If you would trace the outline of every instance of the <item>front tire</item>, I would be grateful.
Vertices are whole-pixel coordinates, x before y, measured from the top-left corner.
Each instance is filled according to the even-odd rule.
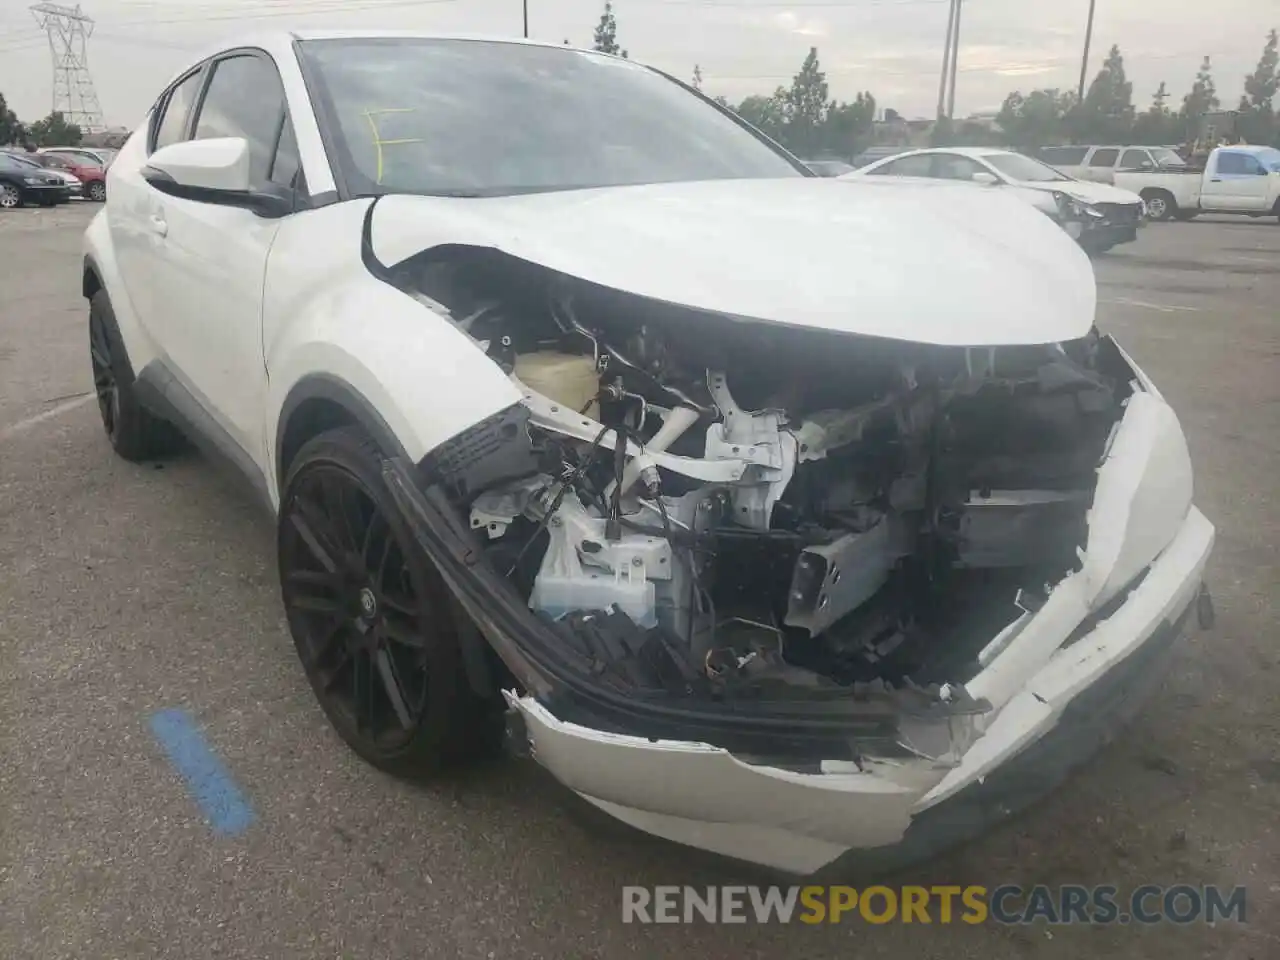
[[[500,739],[501,715],[496,699],[480,699],[470,687],[463,664],[458,610],[451,594],[401,518],[381,474],[382,453],[358,427],[340,427],[308,440],[289,466],[278,519],[278,559],[282,596],[290,629],[303,668],[324,713],[347,744],[369,763],[396,776],[418,778],[435,772],[447,763],[490,753]]]
[[[88,199],[95,202],[105,202],[106,198],[106,187],[105,182],[99,181],[94,181],[89,184],[87,190]]]
[[[91,363],[100,414],[104,430],[115,452],[124,459],[133,462],[156,458],[174,452],[182,447],[183,439],[177,429],[167,422],[154,417],[140,405],[136,395],[134,374],[106,290],[98,290],[90,301],[89,334]]]
[[[1146,204],[1149,219],[1157,221],[1167,221],[1178,215],[1178,205],[1172,194],[1165,190],[1157,189],[1143,190],[1140,195]]]

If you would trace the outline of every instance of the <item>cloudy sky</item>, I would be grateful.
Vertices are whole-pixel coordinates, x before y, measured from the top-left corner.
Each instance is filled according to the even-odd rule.
[[[633,58],[687,77],[699,63],[706,91],[735,99],[789,82],[811,45],[817,47],[834,96],[847,99],[863,88],[909,117],[933,115],[948,0],[615,0],[619,40]],[[97,20],[88,59],[108,124],[134,125],[162,84],[206,45],[257,30],[307,26],[395,27],[518,36],[522,30],[521,0],[82,0],[83,10]],[[1138,104],[1146,104],[1162,79],[1179,101],[1204,54],[1212,56],[1220,95],[1233,105],[1241,91],[1243,77],[1256,64],[1267,29],[1280,25],[1280,0],[1098,0],[1092,63],[1094,70],[1112,43],[1121,45]],[[956,109],[957,115],[997,108],[1009,90],[1076,85],[1088,0],[965,0]],[[48,45],[28,8],[32,0],[0,0],[0,90],[22,119],[35,120],[50,110],[51,70]],[[533,38],[588,45],[604,0],[529,0],[530,34]]]

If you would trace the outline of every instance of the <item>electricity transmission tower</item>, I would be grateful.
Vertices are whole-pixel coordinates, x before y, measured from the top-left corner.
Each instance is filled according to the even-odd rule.
[[[74,8],[42,1],[30,7],[39,26],[47,32],[53,66],[52,112],[60,112],[68,123],[78,125],[83,132],[99,132],[105,129],[101,108],[88,66],[87,41],[93,30],[94,20],[82,12],[78,3]]]

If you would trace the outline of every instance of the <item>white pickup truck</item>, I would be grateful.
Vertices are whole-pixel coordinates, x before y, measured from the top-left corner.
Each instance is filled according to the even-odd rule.
[[[1238,145],[1219,147],[1211,152],[1203,171],[1182,171],[1162,169],[1117,169],[1114,174],[1114,185],[1139,194],[1145,202],[1149,219],[1157,220],[1189,220],[1202,213],[1235,214],[1251,216],[1280,216],[1280,150],[1272,147]]]

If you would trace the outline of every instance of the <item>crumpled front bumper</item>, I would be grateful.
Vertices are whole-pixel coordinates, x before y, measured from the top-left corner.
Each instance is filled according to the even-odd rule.
[[[968,823],[976,830],[1039,797],[1015,776],[1005,796],[984,790],[978,805],[986,814],[951,817],[945,810],[974,805],[965,788],[995,780],[995,772],[1055,732],[1069,744],[1056,759],[1051,752],[1046,768],[1064,775],[1102,742],[1090,731],[1114,729],[1137,701],[1129,695],[1085,711],[1071,709],[1073,702],[1097,699],[1089,691],[1121,688],[1132,664],[1148,676],[1198,594],[1214,538],[1213,525],[1193,506],[1176,537],[1119,609],[1051,659],[1002,710],[957,767],[941,770],[925,758],[829,767],[827,772],[808,774],[751,764],[722,749],[694,742],[655,741],[599,731],[560,721],[532,697],[511,698],[524,717],[535,758],[558,779],[599,808],[640,829],[685,844],[799,874],[812,873],[854,848],[863,848],[883,862],[894,862],[893,848],[907,843],[915,858],[926,856],[968,835],[960,827]],[[917,828],[916,824],[952,821],[957,829]],[[1080,755],[1080,743],[1093,746]]]
[[[723,703],[639,697],[594,683],[594,672],[571,660],[562,640],[531,614],[505,577],[489,568],[470,531],[436,486],[423,487],[407,464],[387,461],[383,473],[410,527],[458,599],[523,689],[505,693],[524,726],[533,755],[553,775],[596,807],[633,826],[670,840],[796,874],[811,874],[847,854],[879,864],[925,857],[1026,804],[1095,750],[1135,706],[1136,697],[1107,692],[1127,688],[1132,673],[1148,677],[1201,589],[1215,534],[1213,526],[1193,504],[1191,459],[1175,413],[1121,348],[1105,337],[1103,346],[1132,371],[1132,390],[1099,468],[1081,564],[1053,587],[1039,608],[1016,619],[979,654],[980,671],[963,685],[933,697],[923,714],[910,715],[908,700],[858,703],[850,696],[813,704]],[[1034,760],[1039,790],[1029,789],[1022,771]]]

